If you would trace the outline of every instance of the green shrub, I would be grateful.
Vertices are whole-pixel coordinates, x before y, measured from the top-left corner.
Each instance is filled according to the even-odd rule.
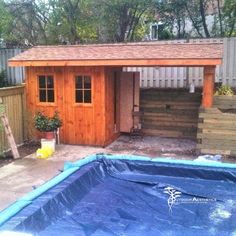
[[[34,124],[35,128],[41,132],[49,132],[54,131],[58,128],[62,126],[62,121],[59,117],[59,113],[57,112],[56,111],[52,117],[49,117],[45,115],[41,112],[37,112],[34,118]]]
[[[215,94],[215,95],[219,95],[232,96],[234,95],[234,93],[230,86],[226,85],[221,85],[217,90]]]

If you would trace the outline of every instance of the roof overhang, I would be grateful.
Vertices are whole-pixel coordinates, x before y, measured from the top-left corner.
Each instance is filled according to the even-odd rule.
[[[124,60],[122,59],[98,60],[36,60],[32,61],[28,60],[9,60],[7,65],[14,67],[22,66],[29,67],[34,66],[32,67],[49,66],[136,66],[142,66],[146,67],[157,66],[169,67],[172,66],[176,67],[195,66],[203,67],[204,66],[214,66],[222,64],[222,59],[217,58],[215,59],[209,58],[211,59],[129,59]]]
[[[221,64],[223,55],[223,45],[218,43],[208,43],[194,44],[190,43],[174,44],[150,43],[128,43],[126,44],[111,44],[79,45],[75,45],[41,46],[37,46],[29,49],[15,56],[9,60],[9,66],[16,66],[36,67],[45,66],[115,66],[120,67],[124,66],[129,67],[149,67],[162,66],[177,67],[196,66],[200,67],[207,66],[215,66]]]

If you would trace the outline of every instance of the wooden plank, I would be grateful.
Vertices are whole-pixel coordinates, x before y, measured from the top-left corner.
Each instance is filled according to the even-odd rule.
[[[200,101],[200,100],[196,102],[188,101],[190,100],[186,101],[175,101],[177,100],[165,102],[158,100],[150,102],[150,100],[148,100],[142,99],[141,104],[141,106],[150,105],[148,104],[155,105],[162,105],[166,103],[170,104],[168,105],[172,105],[187,107],[185,106],[190,107],[192,106],[195,107],[197,106],[199,109]],[[163,100],[165,101],[164,98]]]
[[[197,117],[198,115],[198,111],[195,109],[188,110],[186,109],[182,110],[176,109],[157,108],[142,108],[142,111],[145,113],[151,113],[166,114],[185,116],[192,116]]]
[[[25,86],[23,85],[21,86],[16,86],[12,87],[0,88],[0,97],[12,96],[13,95],[23,94],[24,92],[24,88]]]
[[[197,136],[198,139],[202,139],[203,140],[207,139],[220,140],[229,140],[236,141],[236,135],[223,134],[207,133],[198,133]]]
[[[201,99],[197,98],[189,98],[189,96],[183,97],[185,96],[180,97],[168,96],[168,97],[166,96],[160,97],[153,95],[147,95],[144,97],[145,96],[140,96],[141,98],[141,100],[158,101],[165,103],[176,102],[176,101],[181,102],[189,101],[199,103],[200,106],[200,103]]]
[[[199,113],[207,114],[205,113],[212,114],[219,113],[220,114],[224,114],[217,108],[213,108],[215,107],[209,108],[204,108],[200,107],[199,109]]]
[[[220,120],[224,119],[227,120],[231,120],[235,119],[235,114],[224,114],[222,115],[218,113],[199,113],[199,118],[211,119]]]
[[[184,134],[182,132],[170,130],[159,130],[147,129],[143,129],[143,133],[147,135],[154,136],[166,137],[179,138],[186,138],[195,139],[196,137],[196,133],[191,133],[193,134],[188,133]]]
[[[181,122],[177,122],[169,121],[171,122],[161,121],[155,121],[149,120],[144,118],[143,120],[144,122],[144,126],[149,126],[149,127],[153,126],[153,128],[166,127],[173,127],[174,130],[174,127],[191,128],[197,128],[198,126],[198,124],[197,123]]]
[[[221,109],[236,109],[236,96],[214,96],[214,102],[213,106]]]
[[[199,143],[203,144],[216,145],[214,144],[221,145],[226,146],[224,145],[229,145],[233,148],[234,145],[236,149],[235,142],[236,144],[235,140],[229,139],[220,139],[204,138],[206,139],[201,139],[200,138]]]
[[[236,124],[236,120],[234,119],[227,120],[223,119],[217,119],[211,118],[213,119],[208,118],[210,119],[205,119],[200,122],[203,123],[207,125],[207,124],[211,124],[222,125],[220,124],[224,125],[225,124],[232,125]]]
[[[217,102],[215,103],[220,102],[236,102],[236,95],[230,96],[216,95],[214,97],[214,102]]]
[[[205,133],[217,134],[228,135],[236,135],[236,131],[234,130],[230,131],[232,130],[215,130],[209,129],[205,129],[200,132]]]
[[[200,145],[199,147],[197,147],[200,151],[202,154],[211,154],[215,155],[217,154],[226,155],[230,155],[235,151],[227,150],[215,149],[211,149],[207,147],[202,148]]]
[[[198,128],[205,130],[209,130],[209,129],[221,131],[219,130],[236,130],[236,120],[234,124],[223,124],[225,123],[217,124],[210,124],[203,122],[205,123],[200,123],[198,124]]]
[[[145,128],[151,129],[164,130],[176,130],[184,132],[190,132],[195,131],[196,133],[197,129],[197,126],[193,127],[192,125],[190,126],[185,126],[175,125],[175,123],[172,123],[172,125],[166,125],[163,123],[158,124],[148,123],[144,123],[143,126]]]
[[[186,114],[188,115],[180,113],[179,114],[163,113],[148,112],[144,112],[144,117],[150,117],[163,118],[167,117],[167,119],[170,118],[168,119],[176,118],[181,119],[194,120],[192,119],[196,120],[199,118],[195,115],[197,114]]]
[[[141,108],[144,109],[148,108],[152,108],[156,109],[156,108],[160,109],[164,109],[166,110],[168,106],[168,109],[181,110],[193,110],[197,112],[198,112],[199,105],[197,103],[194,107],[193,105],[189,106],[187,105],[189,104],[184,105],[180,105],[176,104],[177,105],[172,105],[168,103],[164,103],[166,104],[161,104],[157,105],[153,104],[141,104]]]
[[[153,116],[149,115],[151,116],[144,115],[142,119],[143,119],[145,123],[145,121],[150,122],[156,123],[158,122],[162,123],[163,122],[167,122],[171,123],[175,122],[184,123],[193,124],[197,124],[198,120],[197,118],[193,119],[195,118],[186,117],[186,118],[174,116],[167,117],[167,116],[160,117],[156,116]]]
[[[212,145],[204,144],[197,144],[197,149],[205,149],[218,150],[219,154],[221,149],[221,151],[226,151],[230,153],[230,152],[234,151],[232,152],[236,151],[236,148],[232,149],[233,148],[228,147],[218,144],[213,145],[212,143]]]

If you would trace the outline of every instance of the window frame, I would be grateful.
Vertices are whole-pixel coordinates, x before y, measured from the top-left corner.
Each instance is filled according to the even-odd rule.
[[[56,106],[56,83],[55,74],[51,73],[39,73],[41,74],[37,74],[37,97],[38,105],[45,106]],[[39,77],[41,76],[45,76],[45,78],[50,77],[48,76],[52,76],[53,80],[53,87],[54,85],[53,89],[49,89],[49,90],[53,90],[54,92],[54,101],[52,102],[44,101],[46,102],[40,101],[40,89],[41,91],[39,84]],[[47,87],[46,86],[45,90],[47,94]],[[47,86],[47,82],[46,85]],[[46,97],[47,99],[47,96]]]
[[[93,78],[91,74],[75,74],[74,77],[74,82],[73,95],[74,105],[77,106],[86,106],[88,107],[93,106]],[[84,99],[84,91],[86,90],[91,91],[91,101],[90,103],[80,102],[76,102],[76,91],[79,90],[83,91],[83,101]],[[91,88],[89,89],[83,89],[85,88],[77,89],[76,86],[76,81],[77,77],[82,77],[84,80],[84,77],[90,77],[91,83]],[[81,85],[84,86],[84,83]]]

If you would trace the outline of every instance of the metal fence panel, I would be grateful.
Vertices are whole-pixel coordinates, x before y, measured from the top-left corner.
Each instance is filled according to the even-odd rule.
[[[168,88],[183,88],[187,86],[187,82],[189,79],[189,83],[194,83],[196,87],[201,87],[203,83],[203,68],[199,67],[188,67],[190,68],[182,67],[141,67],[139,68],[124,68],[124,70],[133,71],[140,71],[141,75],[140,76],[141,87],[143,88],[147,87]],[[224,43],[224,50],[223,61],[222,65],[216,67],[216,82],[222,82],[223,84],[227,84],[233,87],[236,87],[236,36],[231,38],[202,39],[190,39],[189,42],[192,43],[214,43]],[[169,41],[158,41],[155,43],[163,44],[186,43],[186,40],[173,40]]]
[[[8,64],[8,59],[9,59],[22,52],[24,50],[22,49],[17,48],[11,49],[2,49],[4,48],[0,49],[0,71],[4,70],[6,73],[8,83],[12,85],[21,84],[24,80],[25,76],[24,69],[23,67],[9,67]]]

